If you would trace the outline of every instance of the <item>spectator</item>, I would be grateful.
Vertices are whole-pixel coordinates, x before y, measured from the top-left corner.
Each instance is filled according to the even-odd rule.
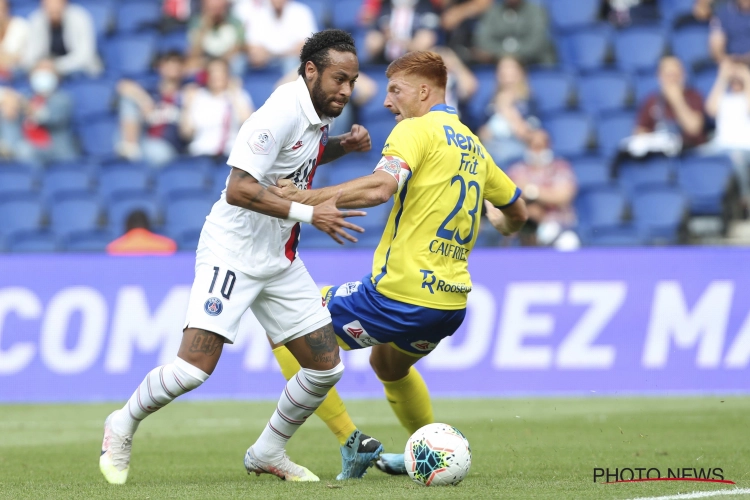
[[[190,55],[189,68],[192,73],[203,69],[207,60],[214,58],[221,58],[229,62],[233,75],[240,76],[244,73],[247,64],[247,58],[245,50],[245,38],[244,29],[241,22],[230,14],[228,0],[202,0],[202,8],[200,14],[192,18],[189,27]]]
[[[496,162],[501,165],[524,156],[526,149],[526,142],[530,136],[532,128],[529,122],[532,118],[530,114],[530,91],[525,70],[521,64],[514,58],[506,56],[501,59],[497,66],[497,76],[498,88],[494,99],[493,108],[494,112],[487,123],[480,128],[478,134],[487,150]]]
[[[690,148],[705,143],[704,126],[703,101],[701,96],[696,90],[685,87],[685,71],[679,59],[673,56],[666,56],[660,61],[658,69],[659,91],[649,96],[641,106],[637,116],[636,135],[652,134],[653,141],[646,152],[666,152],[653,149],[660,144],[669,150],[673,147],[671,139],[681,142],[681,148]],[[677,144],[676,149],[681,149]]]
[[[247,40],[250,62],[252,66],[257,68],[266,67],[276,59],[280,60],[281,68],[284,73],[291,71],[299,66],[299,53],[306,38],[318,31],[313,13],[310,7],[297,1],[279,0],[269,0],[266,4],[257,9],[256,15],[251,18],[246,26]]]
[[[106,248],[107,253],[111,255],[129,256],[156,255],[170,255],[175,253],[177,246],[173,240],[167,237],[153,233],[150,229],[150,222],[146,213],[140,210],[136,210],[129,214],[126,222],[126,230],[125,234],[108,244]]]
[[[15,158],[38,166],[47,162],[73,160],[78,154],[71,126],[73,103],[68,94],[58,88],[59,79],[52,60],[46,59],[39,62],[29,75],[30,86],[32,91],[31,97],[27,98],[9,89],[5,89],[3,97],[2,122],[2,142],[6,150]]]
[[[95,76],[101,72],[102,66],[97,54],[96,37],[93,21],[87,10],[79,5],[68,4],[67,0],[42,0],[42,7],[31,14],[28,44],[25,48],[23,64],[26,68],[33,68],[41,59],[52,58],[58,74],[65,76],[80,72]]]
[[[560,244],[570,244],[570,239],[574,234],[566,231],[575,225],[576,220],[573,202],[577,192],[577,185],[574,172],[568,162],[555,157],[550,147],[549,135],[543,130],[537,129],[530,133],[529,148],[525,160],[515,164],[509,168],[508,175],[522,191],[528,207],[530,228],[537,228],[525,241],[522,237],[522,244],[533,245],[537,244],[550,245],[559,240]]]
[[[603,18],[607,18],[615,25],[620,27],[629,25],[632,23],[651,22],[655,22],[659,20],[659,14],[655,0],[605,0],[603,3]]]
[[[0,0],[0,79],[6,80],[10,79],[19,67],[21,58],[22,52],[27,46],[28,30],[29,30],[28,22],[23,18],[15,16],[11,17],[9,11],[7,0]]]
[[[228,156],[241,125],[252,114],[253,106],[250,96],[242,89],[239,81],[230,78],[228,63],[223,59],[214,59],[207,65],[207,87],[189,89],[184,96],[184,105],[180,120],[180,132],[183,139],[189,141],[188,152],[194,156]]]
[[[695,0],[693,5],[692,14],[693,19],[698,22],[705,23],[709,22],[713,14],[713,8],[714,0]]]
[[[513,56],[525,65],[532,64],[554,64],[556,58],[554,48],[548,36],[549,30],[549,22],[546,9],[542,6],[527,0],[504,0],[495,4],[483,14],[477,26],[474,41],[474,54],[477,62],[496,62],[504,56]]]
[[[365,41],[366,52],[373,62],[385,63],[390,62],[410,51],[427,50],[436,44],[440,19],[434,7],[429,0],[392,0],[384,5],[381,14],[374,28],[368,31]]]
[[[716,119],[716,134],[712,142],[707,145],[704,152],[709,153],[725,153],[729,155],[734,166],[745,208],[750,208],[750,68],[744,64],[725,59],[720,66],[718,76],[706,102],[706,113]]]
[[[182,150],[182,143],[179,133],[179,120],[182,102],[183,58],[179,52],[169,52],[161,56],[158,63],[159,81],[156,89],[150,92],[133,80],[122,80],[117,85],[117,91],[120,98],[119,110],[121,139],[117,149],[120,155],[131,160],[143,160],[154,166],[161,166],[173,160]]]
[[[440,0],[436,3],[441,4],[442,12],[440,18],[441,26],[447,35],[446,43],[463,61],[469,62],[471,58],[472,35],[477,20],[493,5],[493,0]]]
[[[717,7],[715,14],[710,23],[710,30],[709,44],[712,56],[719,63],[728,56],[737,61],[750,65],[750,0],[728,0],[726,3]]]

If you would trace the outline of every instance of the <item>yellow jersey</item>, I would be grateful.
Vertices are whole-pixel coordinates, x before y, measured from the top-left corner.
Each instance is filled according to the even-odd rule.
[[[444,310],[464,309],[472,286],[467,261],[477,237],[484,198],[497,207],[508,206],[520,196],[520,190],[494,162],[475,135],[460,121],[454,108],[439,104],[422,117],[402,120],[394,127],[382,151],[384,158],[403,160],[402,167],[407,180],[400,182],[385,230],[374,255],[371,279],[376,289],[387,298],[415,305]],[[385,167],[392,175],[393,169]]]

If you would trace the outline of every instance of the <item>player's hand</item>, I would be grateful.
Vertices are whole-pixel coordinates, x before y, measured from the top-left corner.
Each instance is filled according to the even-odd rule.
[[[354,224],[347,222],[344,218],[355,216],[363,216],[367,214],[362,211],[341,211],[336,208],[336,204],[342,192],[340,190],[336,195],[325,202],[315,206],[313,212],[312,225],[327,234],[339,244],[344,244],[342,238],[350,241],[356,243],[357,239],[344,230],[346,229],[360,233],[364,233],[364,229]]]
[[[366,128],[358,124],[354,124],[350,132],[342,135],[340,143],[346,153],[355,152],[366,152],[371,150],[372,145],[370,135]]]
[[[300,203],[305,202],[301,198],[301,192],[290,179],[280,179],[275,186],[269,186],[267,191],[281,198],[291,201],[300,202]]]
[[[488,200],[484,200],[485,209],[487,218],[494,228],[499,232],[506,236],[511,234],[507,232],[505,215]]]

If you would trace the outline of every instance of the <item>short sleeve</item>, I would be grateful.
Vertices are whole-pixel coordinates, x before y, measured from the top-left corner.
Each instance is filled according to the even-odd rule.
[[[484,198],[492,203],[496,207],[502,208],[512,204],[520,197],[521,191],[511,179],[488,157],[488,170],[484,193]]]
[[[400,158],[406,162],[413,174],[420,167],[428,147],[429,138],[417,119],[405,119],[398,123],[394,128],[388,137],[382,151],[382,155],[396,157]]]
[[[294,119],[285,118],[281,112],[275,114],[282,116],[273,116],[274,112],[269,112],[267,106],[255,112],[241,127],[231,151],[227,162],[230,166],[238,168],[247,172],[260,182],[270,173],[279,153],[287,144],[294,128]]]

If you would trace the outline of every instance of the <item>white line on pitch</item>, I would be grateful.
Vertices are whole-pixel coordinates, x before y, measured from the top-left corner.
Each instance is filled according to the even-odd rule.
[[[714,491],[694,492],[690,493],[655,497],[639,497],[630,500],[687,500],[692,499],[713,497],[717,496],[738,495],[746,495],[750,494],[750,488],[744,488],[742,489],[733,489]]]

